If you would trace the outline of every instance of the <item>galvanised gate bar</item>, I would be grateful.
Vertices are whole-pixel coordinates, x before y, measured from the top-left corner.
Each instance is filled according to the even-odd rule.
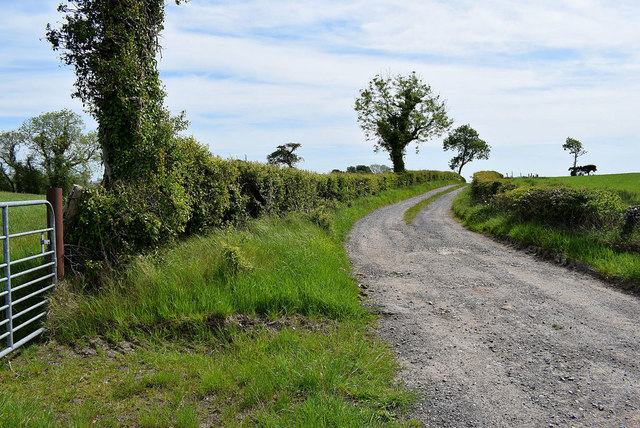
[[[46,301],[43,294],[54,287],[57,281],[57,266],[54,211],[52,205],[46,200],[30,201],[0,202],[0,208],[2,212],[2,234],[1,238],[3,249],[3,260],[0,266],[4,274],[0,282],[0,321],[0,344],[4,342],[4,348],[0,347],[0,359],[43,332],[41,327],[34,330],[35,322],[46,315]],[[9,208],[28,206],[45,204],[47,212],[48,227],[41,229],[27,231],[13,234],[9,233]],[[40,252],[15,260],[11,259],[11,250],[10,239],[15,238],[40,234]],[[24,269],[25,263],[33,260],[41,262],[36,266]]]

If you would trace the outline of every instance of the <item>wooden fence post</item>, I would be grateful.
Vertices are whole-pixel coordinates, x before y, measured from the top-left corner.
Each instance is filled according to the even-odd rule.
[[[63,227],[63,205],[62,188],[47,188],[46,199],[52,205],[54,213],[55,227],[56,255],[57,261],[57,277],[59,281],[64,277],[64,250]],[[53,227],[49,223],[48,227]]]

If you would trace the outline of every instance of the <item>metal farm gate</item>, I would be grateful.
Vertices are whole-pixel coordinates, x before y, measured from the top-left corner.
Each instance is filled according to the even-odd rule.
[[[0,202],[2,213],[2,240],[3,258],[0,266],[3,276],[0,280],[0,359],[43,332],[43,329],[35,322],[45,316],[47,312],[46,307],[47,301],[44,294],[55,286],[57,279],[57,254],[56,247],[55,218],[52,204],[45,200]],[[44,205],[47,211],[48,227],[11,234],[9,230],[9,208],[31,206],[34,205]],[[19,248],[14,251],[19,258],[12,260],[11,255],[12,242],[29,239],[33,241],[28,249]],[[39,250],[36,242],[39,234]]]

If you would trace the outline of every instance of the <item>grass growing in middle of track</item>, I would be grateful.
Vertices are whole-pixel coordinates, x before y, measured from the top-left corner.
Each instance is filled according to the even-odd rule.
[[[16,380],[8,369],[0,368],[0,427],[31,418],[34,426],[121,426],[125,425],[186,427],[258,425],[263,426],[374,426],[399,424],[396,415],[412,398],[394,382],[396,366],[389,348],[371,338],[370,325],[374,317],[360,305],[358,286],[349,273],[350,269],[342,244],[355,221],[374,209],[450,183],[436,182],[362,199],[329,215],[333,227],[315,225],[311,215],[293,215],[280,219],[267,218],[254,221],[241,230],[220,230],[203,237],[195,237],[157,255],[140,257],[122,275],[112,278],[98,294],[86,294],[69,286],[57,290],[48,324],[53,341],[45,346],[33,346],[13,359],[13,369],[21,375]],[[24,409],[17,414],[5,409]]]
[[[427,206],[432,202],[445,194],[453,191],[459,188],[464,185],[457,185],[436,194],[430,197],[419,202],[408,209],[404,212],[403,217],[404,220],[407,225],[411,225],[418,214]]]

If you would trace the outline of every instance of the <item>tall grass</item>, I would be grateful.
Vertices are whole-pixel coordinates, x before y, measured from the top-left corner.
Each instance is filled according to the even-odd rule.
[[[365,317],[365,311],[357,302],[358,291],[347,273],[348,263],[340,244],[299,216],[290,216],[285,219],[264,218],[252,222],[243,230],[220,230],[205,236],[192,238],[157,256],[138,257],[127,269],[124,275],[111,278],[100,293],[75,298],[72,305],[54,306],[49,322],[56,338],[70,343],[78,338],[97,335],[128,334],[137,329],[150,330],[160,325],[167,329],[180,329],[187,323],[201,324],[206,317],[225,317],[234,313],[265,316],[273,318],[294,314],[342,319]],[[235,255],[235,261],[226,254],[230,251]]]

